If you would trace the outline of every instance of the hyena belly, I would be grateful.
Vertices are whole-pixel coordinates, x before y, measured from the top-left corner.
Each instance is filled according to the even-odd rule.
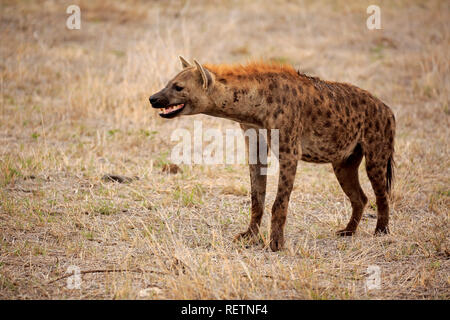
[[[334,92],[328,96],[331,98],[323,98],[320,103],[312,104],[305,106],[302,115],[302,120],[303,124],[300,144],[302,152],[302,160],[307,162],[324,163],[331,163],[338,162],[348,157],[353,151],[361,139],[365,114],[364,110],[366,106],[354,104],[352,99],[344,99]],[[325,95],[321,94],[322,98]]]
[[[319,163],[332,163],[347,158],[355,148],[358,142],[360,135],[359,131],[354,132],[343,127],[336,126],[331,130],[322,130],[319,128],[311,128],[311,130],[304,128],[300,144],[301,144],[302,155],[301,160],[308,162]]]

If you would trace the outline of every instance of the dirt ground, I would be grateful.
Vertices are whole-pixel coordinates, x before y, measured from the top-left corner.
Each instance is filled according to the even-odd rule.
[[[373,1],[71,1],[0,1],[0,299],[450,299],[450,236],[449,232],[450,178],[449,167],[450,1],[377,1],[381,9],[381,30],[366,29],[367,8]],[[363,164],[360,169],[361,183],[370,201],[354,238],[338,238],[334,232],[346,225],[352,209],[329,166],[299,162],[285,233],[285,250],[273,253],[267,246],[271,205],[275,196],[277,177],[270,175],[261,243],[233,243],[233,237],[247,228],[250,205],[248,168],[244,165],[181,165],[182,172],[175,174],[163,172],[175,143],[169,138],[176,127],[192,131],[194,121],[202,121],[203,128],[239,128],[236,123],[202,115],[164,120],[149,106],[148,97],[181,69],[178,54],[204,63],[241,62],[259,58],[291,64],[303,72],[329,80],[349,82],[373,93],[393,109],[397,120],[396,151],[396,178],[392,195],[390,235],[375,237],[376,203]],[[73,3],[81,7],[81,30],[68,30],[66,8]],[[369,290],[366,285],[371,276],[369,265],[379,269],[380,287]],[[101,180],[106,173],[138,178],[129,183],[118,183]],[[71,267],[81,271],[81,287],[73,288],[76,278],[62,278]]]

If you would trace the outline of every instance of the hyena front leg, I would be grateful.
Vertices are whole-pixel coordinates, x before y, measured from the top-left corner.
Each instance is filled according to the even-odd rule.
[[[267,165],[262,165],[258,156],[256,164],[249,164],[251,187],[251,218],[249,226],[247,230],[239,234],[235,237],[236,241],[242,238],[249,238],[258,234],[261,221],[264,212],[266,188],[267,175],[261,173],[263,168],[267,168]],[[258,155],[260,147],[265,148],[268,153],[268,148],[267,141],[261,136],[257,139],[262,139],[253,150],[256,150]],[[247,158],[250,159],[248,152],[249,152],[249,141],[247,138],[246,140]],[[241,126],[244,131],[251,128],[246,126],[242,125]],[[270,137],[269,135],[268,141],[270,141]]]
[[[296,173],[298,160],[289,154],[284,154],[280,153],[279,167],[280,169],[277,194],[272,209],[270,245],[273,252],[282,249],[284,242],[284,227],[286,219],[290,195],[292,191]]]
[[[258,234],[261,221],[264,212],[265,200],[267,175],[261,175],[261,169],[265,166],[258,164],[249,164],[250,169],[251,191],[251,218],[249,226],[246,231],[241,233],[236,236],[236,240],[243,238],[250,238]]]

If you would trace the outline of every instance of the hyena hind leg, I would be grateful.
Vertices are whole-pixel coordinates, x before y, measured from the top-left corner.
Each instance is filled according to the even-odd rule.
[[[375,228],[375,234],[389,233],[389,229],[388,225],[389,221],[389,205],[386,175],[388,164],[381,164],[366,157],[366,163],[367,176],[368,176],[377,201],[377,225]]]
[[[333,163],[333,170],[343,190],[350,200],[352,207],[352,215],[345,229],[339,230],[336,235],[346,236],[350,236],[354,234],[359,223],[368,200],[360,185],[358,174],[358,169],[362,160],[363,154],[362,149],[360,144],[358,144],[351,155],[343,161],[338,163]]]
[[[388,224],[389,220],[389,203],[388,198],[392,167],[392,157],[385,161],[380,161],[366,156],[366,167],[367,173],[376,197],[377,211],[377,223],[375,231],[375,234],[388,234],[389,232]]]

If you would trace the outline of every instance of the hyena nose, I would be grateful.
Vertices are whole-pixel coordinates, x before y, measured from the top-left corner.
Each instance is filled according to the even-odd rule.
[[[153,105],[156,104],[158,102],[158,98],[154,96],[150,96],[149,101],[151,102],[149,103]]]

